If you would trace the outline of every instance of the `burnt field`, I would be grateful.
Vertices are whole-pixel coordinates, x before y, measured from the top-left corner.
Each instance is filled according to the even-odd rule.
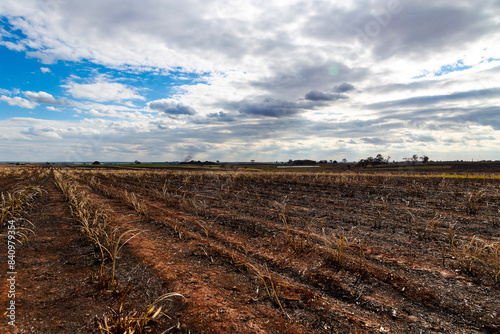
[[[5,317],[0,324],[2,332],[23,333],[171,333],[498,333],[500,329],[500,178],[492,174],[474,175],[411,175],[390,171],[367,174],[348,172],[290,172],[203,170],[132,170],[85,168],[12,168],[0,169],[0,186],[2,194],[2,260],[7,252],[8,221],[15,220],[18,242],[16,248],[16,326],[9,326]],[[9,302],[6,283],[1,283],[1,300],[5,310]],[[2,282],[8,273],[7,261],[1,260]]]

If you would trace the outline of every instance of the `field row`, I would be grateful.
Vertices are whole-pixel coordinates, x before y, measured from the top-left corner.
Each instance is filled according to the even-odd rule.
[[[196,262],[198,272],[208,271],[215,263],[227,274],[234,273],[233,281],[247,280],[245,285],[259,292],[255,300],[278,310],[286,320],[314,331],[366,329],[373,331],[383,328],[395,331],[411,331],[411,327],[460,330],[459,322],[480,330],[490,325],[498,305],[491,297],[491,290],[498,294],[499,266],[498,249],[498,180],[440,180],[391,176],[383,177],[348,175],[291,174],[273,175],[261,173],[229,172],[225,173],[167,172],[146,173],[132,172],[82,171],[71,176],[83,185],[88,185],[96,201],[106,203],[124,216],[134,210],[142,222],[126,226],[150,230],[152,223],[164,227],[156,238],[174,240],[180,249],[195,244],[197,248],[183,261],[188,263],[187,272],[195,271],[190,263]],[[486,317],[478,317],[477,309],[464,306],[463,299],[471,301]]]
[[[431,332],[480,333],[496,332],[500,327],[500,242],[498,233],[500,225],[500,180],[484,178],[445,178],[399,175],[380,175],[239,171],[177,171],[82,169],[12,171],[20,179],[46,187],[53,198],[56,185],[64,196],[68,213],[63,219],[72,219],[79,232],[79,247],[95,260],[93,288],[102,293],[120,296],[124,308],[143,303],[147,294],[156,296],[150,307],[128,313],[116,312],[98,317],[94,326],[104,332],[120,333],[120,325],[145,333],[162,328],[180,332],[316,333],[410,333]],[[126,282],[130,267],[148,269],[148,282],[157,281],[163,287],[154,291],[143,281],[141,293],[131,292]],[[6,194],[16,187],[4,176],[0,181]],[[161,308],[172,316],[160,321]],[[133,317],[142,319],[141,323],[132,321]]]

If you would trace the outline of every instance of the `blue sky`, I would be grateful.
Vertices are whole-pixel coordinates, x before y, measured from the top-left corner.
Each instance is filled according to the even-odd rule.
[[[139,70],[114,69],[87,61],[83,59],[77,62],[69,61],[60,61],[52,64],[43,64],[37,59],[26,56],[25,52],[20,52],[3,47],[0,50],[0,57],[2,61],[0,83],[0,87],[8,87],[9,93],[4,96],[11,97],[17,96],[30,102],[36,103],[36,99],[27,97],[25,92],[43,92],[51,95],[56,100],[63,102],[59,104],[39,103],[28,108],[14,104],[4,103],[0,105],[0,116],[5,120],[12,116],[11,112],[15,109],[17,117],[36,117],[48,119],[71,120],[74,116],[75,104],[88,102],[93,99],[106,105],[112,105],[111,101],[118,101],[123,106],[132,101],[139,107],[146,107],[146,100],[152,101],[175,95],[177,85],[188,85],[194,82],[203,82],[204,73],[185,73],[180,69],[166,71],[145,69]],[[97,82],[115,87],[117,96],[101,97],[89,96],[92,92],[78,94],[73,92],[75,86],[91,88],[90,84],[95,86]],[[57,111],[46,108],[54,107]],[[130,94],[130,98],[127,97],[126,93]]]
[[[175,160],[270,161],[296,159],[357,160],[380,153],[399,160],[414,154],[430,156],[434,160],[475,159],[500,159],[500,83],[498,79],[500,70],[500,1],[494,1],[374,1],[228,1],[140,1],[4,0],[0,7],[0,161],[170,161]]]

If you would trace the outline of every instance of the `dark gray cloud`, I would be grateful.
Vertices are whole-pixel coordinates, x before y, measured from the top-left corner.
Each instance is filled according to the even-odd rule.
[[[352,84],[343,82],[345,83],[338,85],[333,88],[332,92],[326,92],[318,90],[313,90],[305,94],[305,99],[311,101],[335,101],[341,99],[345,99],[349,98],[341,93],[346,93],[355,90],[355,88]]]
[[[303,101],[295,102],[267,97],[260,100],[247,101],[247,100],[228,105],[243,114],[278,118],[296,116],[308,110],[313,110],[317,107],[326,105],[323,100],[309,101]]]
[[[198,115],[197,117],[193,117],[190,121],[194,124],[198,124],[213,125],[220,126],[228,123],[228,124],[240,121],[242,117],[242,115],[235,111],[230,113],[222,111],[210,113],[205,116]]]
[[[323,91],[330,91],[332,86],[336,89],[349,89],[345,92],[349,91],[351,84],[345,82],[360,82],[368,78],[371,74],[371,70],[362,65],[355,67],[349,67],[334,59],[330,60],[318,59],[315,63],[308,59],[304,59],[304,62],[297,61],[293,68],[282,68],[278,63],[274,75],[263,80],[250,82],[251,85],[269,92],[273,95],[278,95],[284,98],[292,99],[302,95],[304,91],[314,90]],[[329,71],[332,67],[336,68],[334,72]]]
[[[427,135],[419,135],[409,134],[407,138],[404,139],[408,142],[436,142],[437,140],[435,137]]]
[[[473,124],[477,124],[485,126],[490,126],[496,130],[500,130],[500,106],[495,106],[493,107],[475,108],[471,108],[465,109],[462,113],[458,113],[451,115],[443,121],[452,121],[462,125],[465,122],[470,122]]]
[[[371,109],[379,109],[403,107],[414,106],[426,106],[431,104],[435,104],[443,102],[460,100],[469,99],[482,99],[496,97],[500,96],[500,89],[479,89],[481,90],[476,90],[464,92],[459,92],[446,95],[440,95],[422,96],[392,101],[383,102],[367,105],[366,108]]]
[[[238,107],[238,111],[244,114],[263,116],[272,117],[282,117],[293,116],[297,114],[304,109],[297,104],[298,103],[269,98],[263,101],[255,103],[256,102],[242,102]]]
[[[362,44],[364,48],[372,51],[376,58],[389,58],[396,55],[426,58],[435,52],[440,52],[446,50],[463,49],[464,45],[476,41],[498,27],[496,16],[500,9],[500,2],[496,1],[479,0],[474,2],[453,1],[447,0],[425,2],[405,0],[373,1],[356,1],[353,6],[340,8],[332,2],[317,2],[304,27],[303,34],[324,41],[349,40],[356,41]]]
[[[211,113],[207,115],[208,118],[213,121],[214,120],[220,122],[233,122],[237,120],[236,117],[232,116],[225,112],[221,111],[217,112],[219,113]]]
[[[339,93],[344,93],[355,90],[355,88],[352,84],[344,82],[338,86],[334,87],[334,92]]]
[[[314,90],[305,94],[305,98],[306,100],[315,101],[334,101],[340,99],[345,99],[348,97],[347,96],[340,94],[332,93],[328,93],[316,90]]]
[[[490,126],[496,130],[500,130],[500,107],[479,107],[458,108],[444,108],[436,107],[426,108],[416,107],[409,109],[401,110],[400,108],[392,109],[387,109],[378,113],[379,118],[372,120],[365,126],[370,127],[385,127],[389,124],[394,124],[394,129],[401,128],[416,128],[433,131],[463,131],[464,127],[473,125]],[[350,124],[347,128],[353,128],[354,124]]]
[[[385,145],[387,142],[387,140],[383,138],[371,138],[363,137],[365,138],[360,138],[361,141],[368,144],[379,145]]]
[[[467,44],[477,41],[488,34],[498,24],[495,17],[499,9],[499,2],[479,0],[474,2],[442,1],[427,2],[425,6],[415,1],[401,1],[401,12],[390,16],[386,28],[379,24],[380,32],[372,37],[368,36],[367,45],[373,45],[374,54],[381,58],[388,58],[397,55],[411,54],[415,57],[425,58],[432,53],[450,50],[463,50]],[[360,21],[360,27],[365,33],[366,38],[367,25],[375,19],[366,17],[365,21]]]
[[[167,115],[193,115],[197,113],[193,108],[174,101],[166,100],[160,100],[154,101],[149,103],[149,108],[159,111]]]

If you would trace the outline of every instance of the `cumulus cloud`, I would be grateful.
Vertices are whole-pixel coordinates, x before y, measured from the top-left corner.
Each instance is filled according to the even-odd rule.
[[[0,95],[0,100],[6,102],[10,105],[13,106],[17,106],[22,108],[33,109],[38,105],[36,102],[34,102],[24,99],[20,97],[10,97],[2,95],[1,97]]]
[[[40,69],[42,73],[49,73],[51,72],[50,68],[45,67],[41,67]]]
[[[192,107],[184,105],[176,101],[168,99],[159,100],[150,102],[149,101],[148,105],[150,109],[161,112],[167,115],[173,116],[184,115],[193,115],[197,113]]]
[[[56,139],[62,139],[62,136],[58,133],[57,133],[56,129],[49,127],[30,127],[30,128],[24,131],[22,131],[23,134],[36,137],[42,137]]]
[[[68,105],[68,103],[64,101],[55,99],[51,94],[42,91],[38,92],[35,92],[27,91],[23,94],[32,101],[41,104],[55,105],[60,106],[64,106]]]
[[[145,98],[137,93],[137,89],[117,82],[113,82],[104,76],[97,76],[92,83],[79,83],[72,81],[62,86],[75,98],[103,102],[130,100],[144,100]]]

